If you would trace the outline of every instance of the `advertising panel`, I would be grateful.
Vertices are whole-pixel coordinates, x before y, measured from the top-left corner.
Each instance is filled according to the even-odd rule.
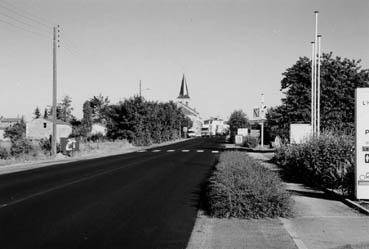
[[[356,199],[369,199],[369,88],[357,88],[356,91],[356,155],[356,170],[355,174],[356,190]]]

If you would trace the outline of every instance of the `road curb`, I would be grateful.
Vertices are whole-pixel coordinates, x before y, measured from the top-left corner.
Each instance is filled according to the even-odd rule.
[[[363,207],[359,204],[347,198],[345,198],[338,194],[333,191],[327,189],[323,189],[323,191],[335,197],[348,206],[358,211],[363,214],[368,215],[369,215],[369,211],[368,209]]]

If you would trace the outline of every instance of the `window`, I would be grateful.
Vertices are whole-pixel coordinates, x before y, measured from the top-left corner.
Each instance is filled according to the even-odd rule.
[[[45,128],[47,127],[47,123],[45,121],[43,124],[44,129]]]

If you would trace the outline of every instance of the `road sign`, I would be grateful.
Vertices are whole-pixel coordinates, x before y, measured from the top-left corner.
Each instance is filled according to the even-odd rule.
[[[369,143],[369,88],[356,88],[356,121],[355,119],[356,126],[356,168],[355,172],[356,194],[356,199],[369,199],[369,154],[367,150]]]
[[[256,119],[260,119],[260,108],[254,108],[253,111],[253,118]]]

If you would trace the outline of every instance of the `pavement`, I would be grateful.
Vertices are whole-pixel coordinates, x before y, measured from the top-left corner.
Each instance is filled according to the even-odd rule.
[[[335,197],[321,190],[308,187],[303,184],[285,180],[286,188],[291,192],[294,203],[293,209],[294,213],[292,218],[281,218],[282,223],[295,242],[299,249],[307,249],[360,248],[369,248],[369,216],[362,214],[346,205]],[[249,153],[249,155],[261,161],[265,167],[276,171],[281,170],[273,164],[267,162],[274,154]]]
[[[4,249],[11,248],[44,249],[103,248],[137,248],[186,248],[197,216],[201,189],[217,159],[218,153],[216,140],[200,138],[166,146],[126,154],[72,162],[7,174],[0,175],[0,247]]]

